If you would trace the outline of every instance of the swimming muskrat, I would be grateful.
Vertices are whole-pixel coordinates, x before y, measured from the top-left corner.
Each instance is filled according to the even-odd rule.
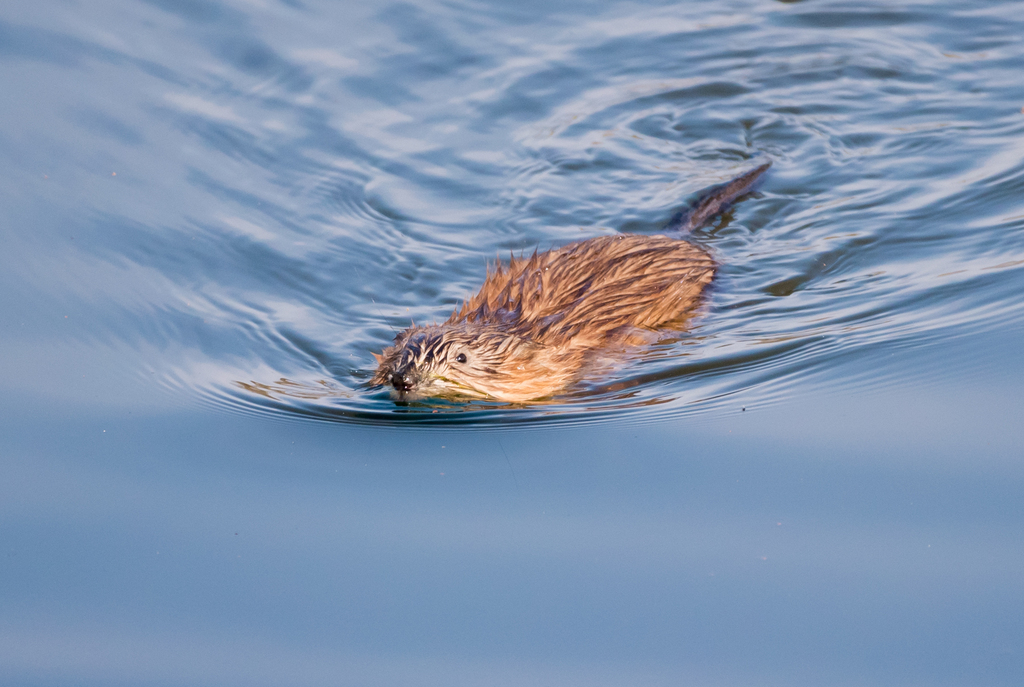
[[[664,235],[621,234],[584,240],[526,258],[511,258],[506,266],[499,261],[489,270],[480,291],[440,325],[413,326],[397,334],[392,345],[375,357],[379,365],[370,383],[392,386],[400,399],[428,397],[465,396],[515,402],[531,401],[549,396],[571,384],[598,351],[650,341],[652,331],[677,323],[690,311],[713,276],[717,265],[706,251],[686,241]],[[727,183],[704,190],[688,211],[677,213],[665,231],[681,235],[704,224],[749,190],[770,165],[769,161]]]

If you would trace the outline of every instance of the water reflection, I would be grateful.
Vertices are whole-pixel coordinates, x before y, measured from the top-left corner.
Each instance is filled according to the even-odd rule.
[[[254,393],[269,399],[285,399],[290,398],[302,400],[316,400],[321,399],[344,398],[351,395],[336,384],[326,380],[319,380],[314,384],[307,384],[282,378],[274,382],[265,384],[256,381],[244,382],[237,382],[238,387],[250,393]]]
[[[0,581],[0,683],[29,685],[540,684],[1018,685],[1022,663],[1021,339],[1024,334],[1024,44],[1019,2],[846,3],[728,0],[726,4],[638,2],[328,2],[321,0],[97,0],[56,3],[0,2]],[[442,320],[481,284],[488,260],[616,232],[654,233],[690,193],[728,177],[764,152],[776,162],[758,197],[694,236],[722,265],[705,303],[684,331],[617,360],[560,397],[532,405],[434,401],[402,406],[368,382],[376,353],[412,321]]]

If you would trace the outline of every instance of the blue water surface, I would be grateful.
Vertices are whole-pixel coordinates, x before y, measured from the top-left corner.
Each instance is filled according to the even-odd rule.
[[[1024,86],[1024,26],[1017,3],[668,2],[540,3],[265,0],[7,0],[0,7],[0,683],[37,685],[1019,685],[1024,671]],[[412,321],[442,320],[480,285],[489,260],[616,232],[655,233],[689,197],[768,158],[774,166],[758,191],[692,237],[721,263],[715,282],[689,325],[541,404],[399,402],[367,384],[379,350]]]

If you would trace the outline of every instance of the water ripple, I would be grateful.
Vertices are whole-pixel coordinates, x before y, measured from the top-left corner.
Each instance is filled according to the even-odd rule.
[[[50,197],[79,221],[74,236],[38,236],[35,263],[11,267],[39,289],[67,288],[95,324],[91,336],[140,351],[133,365],[166,390],[222,410],[278,417],[407,426],[660,421],[683,415],[761,407],[822,386],[851,390],[907,383],[912,376],[870,375],[877,356],[905,350],[923,351],[948,337],[1015,326],[1024,316],[1019,294],[1024,267],[1024,89],[1019,84],[1021,23],[1007,6],[903,8],[732,2],[729,8],[606,6],[582,21],[552,20],[478,4],[391,5],[386,12],[154,0],[131,17],[139,32],[132,40],[101,40],[0,23],[0,58],[44,71],[56,88],[74,89],[81,70],[95,70],[92,89],[81,94],[67,139],[0,140],[13,157],[28,145],[52,146],[59,173],[92,179],[86,196]],[[618,231],[655,232],[691,193],[733,176],[767,155],[776,163],[761,191],[692,237],[717,257],[722,269],[690,329],[627,358],[548,402],[523,406],[485,402],[396,404],[385,392],[366,388],[375,352],[412,321],[441,320],[481,283],[488,259]]]

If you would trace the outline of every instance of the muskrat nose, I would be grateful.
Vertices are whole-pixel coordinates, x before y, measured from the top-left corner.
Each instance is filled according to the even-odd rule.
[[[415,376],[411,369],[406,368],[402,370],[397,370],[393,372],[390,378],[390,382],[395,389],[399,391],[409,391],[415,386]]]

